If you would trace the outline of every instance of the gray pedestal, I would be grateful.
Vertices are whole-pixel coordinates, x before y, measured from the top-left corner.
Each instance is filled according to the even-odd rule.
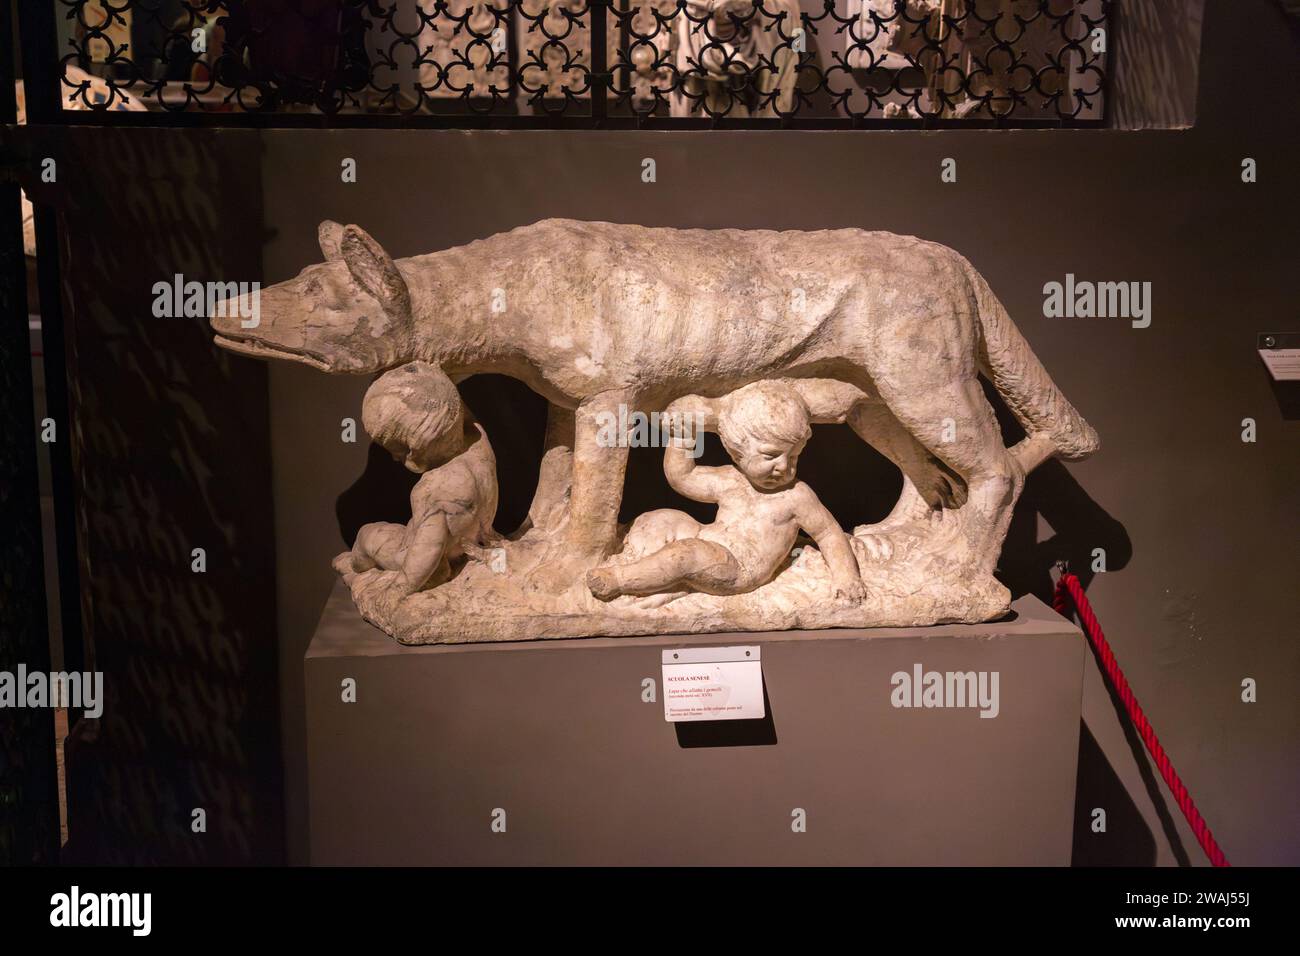
[[[1012,622],[919,628],[547,641],[530,643],[403,647],[361,620],[341,584],[332,593],[305,659],[312,861],[318,864],[667,864],[1066,865],[1070,860],[1084,652],[1081,632],[1032,597],[1016,601]],[[662,715],[661,649],[705,645],[761,644],[768,716],[765,720],[669,725]],[[893,675],[919,666],[926,672],[997,672],[999,714],[985,719],[972,707],[896,708]],[[356,680],[356,702],[343,702],[344,679]],[[656,702],[642,702],[645,678],[655,680]],[[503,811],[505,833],[492,827]],[[794,830],[799,809],[807,830]]]

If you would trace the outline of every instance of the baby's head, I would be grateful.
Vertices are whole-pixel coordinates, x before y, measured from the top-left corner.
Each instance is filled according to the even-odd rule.
[[[811,435],[809,410],[801,397],[795,390],[776,382],[758,381],[725,396],[719,409],[718,432],[724,447],[738,468],[756,489],[768,491],[778,490],[791,484],[795,479],[798,457]]]
[[[362,415],[364,428],[371,437],[411,471],[421,473],[429,471],[464,450],[463,428],[464,408],[457,389],[441,369],[429,363],[415,361],[386,372],[371,385],[364,396]]]

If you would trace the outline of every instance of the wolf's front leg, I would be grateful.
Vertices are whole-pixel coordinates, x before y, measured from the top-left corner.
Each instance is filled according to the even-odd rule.
[[[635,409],[634,396],[625,392],[607,392],[582,403],[575,413],[572,486],[569,507],[569,518],[561,539],[553,550],[554,556],[530,575],[529,584],[532,589],[557,594],[581,580],[584,574],[607,556],[615,542],[628,456],[626,437],[618,433],[619,426]],[[627,410],[619,415],[620,404]]]

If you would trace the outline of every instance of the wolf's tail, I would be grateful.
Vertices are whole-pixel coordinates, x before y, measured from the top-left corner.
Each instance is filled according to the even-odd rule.
[[[981,357],[983,369],[1027,432],[1027,443],[1051,444],[1042,457],[1054,454],[1067,460],[1078,460],[1088,457],[1100,447],[1099,437],[1057,387],[982,276],[967,262],[967,270],[978,305],[983,344]]]

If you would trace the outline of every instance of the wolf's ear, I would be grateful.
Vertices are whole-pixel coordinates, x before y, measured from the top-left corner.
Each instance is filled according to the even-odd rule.
[[[345,227],[336,222],[327,220],[321,223],[318,229],[318,242],[326,261],[339,260],[342,256],[341,244]]]
[[[393,261],[372,237],[355,224],[343,227],[340,245],[341,256],[354,279],[362,289],[378,300],[387,313],[395,316],[409,315],[410,303],[408,287]]]

